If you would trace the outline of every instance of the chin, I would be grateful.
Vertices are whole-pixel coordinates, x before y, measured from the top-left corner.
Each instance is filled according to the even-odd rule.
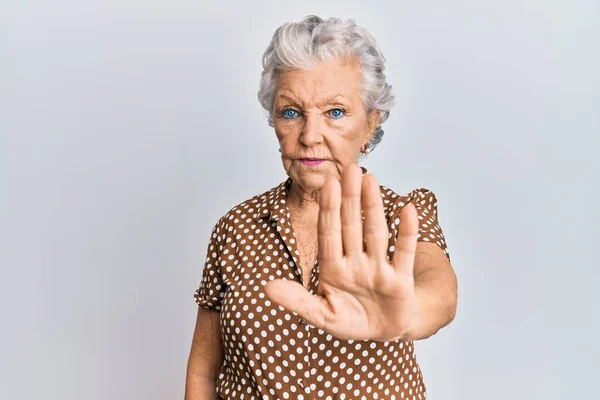
[[[320,190],[323,186],[330,175],[319,171],[311,171],[302,170],[298,171],[294,171],[297,172],[291,176],[294,181],[300,184],[306,190]]]

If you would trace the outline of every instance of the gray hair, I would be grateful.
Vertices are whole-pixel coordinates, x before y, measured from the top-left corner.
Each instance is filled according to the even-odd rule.
[[[310,15],[297,22],[283,24],[275,32],[269,45],[264,53],[262,63],[263,67],[258,94],[259,101],[267,112],[269,125],[274,126],[272,117],[278,72],[282,70],[311,68],[317,63],[334,59],[356,59],[361,67],[362,73],[362,86],[361,95],[366,112],[376,109],[380,111],[380,122],[370,140],[368,147],[371,151],[381,141],[384,132],[380,125],[387,120],[395,96],[391,92],[392,86],[387,83],[384,71],[385,58],[378,47],[373,36],[363,28],[358,27],[352,18],[346,21],[336,18],[322,19],[317,16]]]

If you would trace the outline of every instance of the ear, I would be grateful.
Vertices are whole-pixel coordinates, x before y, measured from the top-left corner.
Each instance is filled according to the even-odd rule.
[[[368,121],[367,120],[368,126],[368,134],[367,134],[365,142],[369,142],[376,129],[379,124],[380,118],[380,110],[378,109],[373,109],[368,113],[367,117]]]

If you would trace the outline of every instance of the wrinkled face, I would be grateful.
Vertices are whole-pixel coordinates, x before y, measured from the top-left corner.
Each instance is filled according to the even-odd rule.
[[[327,178],[332,176],[340,179],[346,165],[357,162],[361,149],[369,140],[379,122],[379,111],[366,114],[360,94],[361,76],[360,66],[356,63],[351,63],[334,60],[306,70],[290,70],[280,72],[274,102],[273,121],[276,134],[280,143],[283,166],[288,176],[305,191],[320,190]]]

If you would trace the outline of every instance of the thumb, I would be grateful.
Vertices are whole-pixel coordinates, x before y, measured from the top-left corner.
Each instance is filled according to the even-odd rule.
[[[400,224],[398,228],[398,232],[392,262],[396,271],[412,275],[414,272],[414,263],[417,244],[419,225],[418,214],[416,208],[412,203],[408,203],[402,208],[400,216]]]
[[[322,328],[328,311],[325,298],[320,296],[310,294],[300,283],[291,280],[275,279],[267,283],[264,288],[266,295],[274,302],[282,306],[289,311],[297,313],[308,321],[312,325]]]

